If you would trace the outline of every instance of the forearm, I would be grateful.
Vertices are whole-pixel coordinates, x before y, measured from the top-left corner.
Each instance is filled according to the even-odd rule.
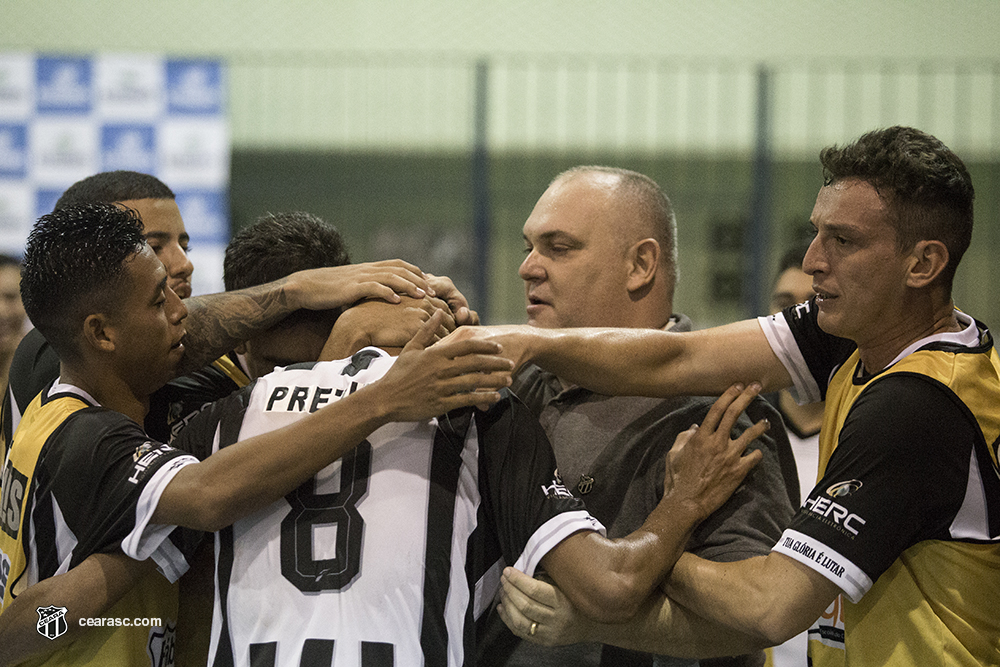
[[[165,489],[152,519],[152,523],[184,526],[206,531],[216,531],[284,496],[331,463],[350,451],[372,432],[389,420],[389,411],[383,407],[376,386],[370,385],[285,427],[256,436],[222,449],[202,462],[182,469]]]
[[[609,541],[596,533],[577,533],[556,547],[543,561],[543,566],[574,605],[590,618],[605,622],[622,622],[635,615],[643,602],[669,572],[682,553],[694,528],[702,518],[696,508],[666,498],[649,516],[641,528],[624,538]]]
[[[184,340],[185,355],[177,374],[182,375],[202,367],[231,350],[256,332],[269,328],[298,308],[296,295],[288,288],[288,279],[283,279],[273,283],[235,291],[188,298],[184,303],[188,309],[188,316],[185,321],[186,335]]]
[[[320,354],[319,360],[330,360],[343,359],[349,357],[361,349],[373,344],[372,337],[368,331],[350,325],[347,317],[349,310],[337,320]]]
[[[633,619],[627,623],[605,624],[587,621],[581,631],[593,640],[630,649],[682,658],[708,658],[734,656],[750,653],[765,648],[768,644],[759,637],[739,632],[721,624],[706,619],[668,598],[658,591],[647,599]]]
[[[679,560],[665,588],[669,596],[701,616],[745,634],[761,638],[768,646],[778,644],[807,629],[840,592],[834,584],[806,566],[778,554],[772,554],[730,563],[710,562],[687,553]]]
[[[791,378],[772,351],[756,320],[747,320],[722,327],[694,332],[677,333],[653,329],[589,329],[531,330],[525,326],[525,358],[557,375],[564,380],[604,394],[659,396],[720,394],[737,381],[747,385],[757,380],[767,392],[790,385]]]
[[[28,588],[0,614],[0,666],[16,664],[34,657],[41,657],[68,645],[87,630],[79,625],[80,618],[101,617],[155,565],[151,560],[140,562],[121,554],[93,554],[67,573],[43,580]],[[45,606],[66,607],[67,632],[53,641],[37,631],[38,616],[36,609]]]

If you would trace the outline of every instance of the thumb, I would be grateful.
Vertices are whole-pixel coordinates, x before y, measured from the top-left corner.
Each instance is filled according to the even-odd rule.
[[[436,310],[430,318],[425,321],[403,349],[403,352],[423,350],[433,344],[437,338],[437,331],[444,320],[444,313],[440,310]]]

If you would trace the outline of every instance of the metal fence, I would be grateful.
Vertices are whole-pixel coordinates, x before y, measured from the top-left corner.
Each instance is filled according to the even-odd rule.
[[[491,151],[618,150],[622,151],[748,154],[755,148],[760,71],[766,70],[770,79],[771,145],[775,154],[812,154],[823,145],[844,141],[874,127],[901,124],[916,126],[938,136],[961,154],[979,158],[1000,155],[1000,61],[820,61],[759,63],[713,60],[534,58],[463,59],[452,56],[381,56],[291,54],[280,56],[257,55],[231,61],[231,117],[235,147],[442,151],[465,150],[473,146],[477,72],[487,77],[486,95],[480,98],[487,119],[486,139]]]
[[[500,313],[509,300],[505,284],[490,276],[491,260],[509,269],[512,252],[504,245],[489,246],[491,238],[520,240],[510,221],[530,210],[530,201],[515,212],[496,206],[498,181],[486,165],[517,162],[521,156],[612,160],[617,164],[708,163],[743,164],[735,173],[740,180],[698,182],[696,173],[685,173],[667,184],[686,206],[702,206],[686,218],[688,234],[706,236],[697,225],[710,225],[720,214],[740,221],[744,242],[734,257],[725,256],[740,278],[744,295],[736,313],[714,304],[711,311],[725,318],[758,313],[768,286],[772,256],[783,238],[773,197],[781,184],[771,178],[773,165],[798,161],[814,165],[820,147],[846,142],[870,129],[898,124],[916,126],[941,138],[968,162],[987,166],[1000,162],[1000,61],[814,61],[757,63],[721,60],[525,58],[485,58],[289,54],[282,56],[259,55],[230,61],[231,119],[233,150],[355,154],[449,155],[468,162],[470,217],[463,220],[463,251],[472,257],[469,284],[483,311],[489,313],[491,294]],[[992,230],[997,198],[995,178],[978,181],[980,217],[978,246],[965,263],[980,280],[994,277],[992,257],[1000,246],[1000,233]],[[708,284],[721,257],[707,238],[685,250],[685,262]],[[955,291],[989,316],[999,312],[985,296],[959,279]],[[791,195],[808,212],[813,184]],[[544,181],[533,175],[531,201],[544,189]],[[687,303],[706,303],[704,292],[684,295]],[[395,174],[416,184],[413,175]],[[692,289],[685,281],[679,291]]]

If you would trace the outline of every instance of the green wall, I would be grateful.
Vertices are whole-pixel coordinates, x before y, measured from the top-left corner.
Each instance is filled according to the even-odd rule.
[[[482,302],[472,291],[473,266],[471,229],[472,209],[469,155],[234,151],[232,167],[232,209],[234,224],[238,229],[265,211],[308,210],[337,225],[343,231],[356,262],[398,257],[410,260],[429,272],[450,274],[474,302]],[[677,212],[681,277],[674,308],[691,316],[700,327],[747,317],[739,298],[739,283],[745,272],[742,235],[750,200],[750,163],[745,159],[690,156],[647,156],[579,153],[571,154],[504,154],[490,157],[490,202],[493,228],[489,255],[490,313],[484,313],[492,323],[523,322],[523,287],[516,270],[524,254],[520,228],[553,175],[578,164],[606,164],[634,169],[652,177],[664,187]],[[1000,323],[1000,301],[996,297],[1000,274],[995,257],[1000,249],[1000,164],[975,163],[969,165],[979,194],[976,205],[977,225],[973,242],[955,282],[956,304],[988,323]],[[772,275],[783,248],[809,229],[808,220],[821,179],[818,161],[781,161],[774,164],[771,253],[765,275]]]

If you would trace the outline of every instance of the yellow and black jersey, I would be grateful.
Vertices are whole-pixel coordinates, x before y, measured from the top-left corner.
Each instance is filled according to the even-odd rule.
[[[796,365],[796,375],[807,375],[827,400],[820,442],[820,480],[774,549],[835,581],[843,592],[809,640],[813,665],[967,665],[1000,664],[1000,477],[996,446],[1000,437],[1000,364],[987,329],[961,313],[964,331],[935,335],[910,346],[890,367],[876,374],[866,373],[856,351],[831,366],[816,362],[820,357],[801,348],[821,336],[811,303],[761,321],[774,349],[800,349],[797,366],[794,355],[779,355],[787,365]]]
[[[0,554],[2,565],[3,606],[0,612],[30,585],[74,567],[91,554],[122,552],[139,560],[153,558],[163,574],[152,573],[108,612],[107,617],[122,619],[162,619],[158,626],[95,628],[41,664],[121,664],[158,666],[169,664],[177,599],[173,582],[187,569],[187,558],[198,536],[192,533],[149,523],[163,489],[181,467],[198,461],[193,457],[149,438],[138,424],[121,414],[101,407],[81,389],[68,385],[54,385],[38,394],[26,409],[4,464],[0,496]]]
[[[181,428],[206,406],[249,384],[249,379],[236,354],[231,352],[199,370],[169,382],[150,397],[150,407],[142,427],[150,437],[161,442],[169,443]],[[32,329],[21,341],[13,358],[9,375],[9,385],[4,397],[0,417],[3,446],[0,450],[1,461],[4,448],[10,441],[25,408],[42,389],[59,377],[60,361],[55,351],[37,329]]]

